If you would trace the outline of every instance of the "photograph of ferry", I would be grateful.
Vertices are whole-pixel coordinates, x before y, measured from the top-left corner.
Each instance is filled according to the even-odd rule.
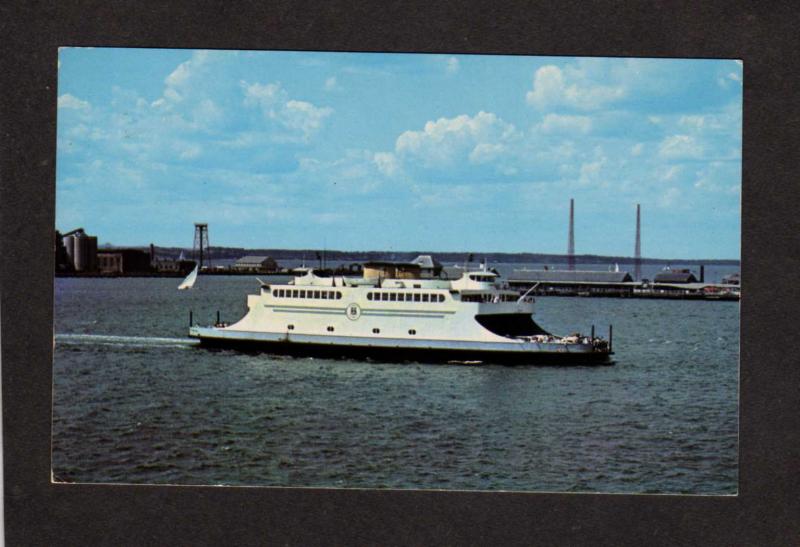
[[[528,56],[83,48],[62,48],[59,55],[56,199],[52,473],[53,482],[286,487],[733,495],[738,491],[738,434],[742,65],[738,60],[544,57]]]

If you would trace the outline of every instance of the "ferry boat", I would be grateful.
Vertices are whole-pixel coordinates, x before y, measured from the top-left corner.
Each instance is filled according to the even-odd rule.
[[[198,339],[203,346],[251,349],[275,353],[332,357],[370,358],[394,361],[530,364],[558,363],[565,364],[609,364],[612,353],[610,332],[608,340],[590,335],[556,336],[544,330],[532,319],[534,298],[503,286],[497,273],[483,265],[478,269],[465,269],[450,279],[437,262],[425,254],[409,263],[387,262],[364,263],[362,276],[331,275],[308,268],[284,284],[261,281],[260,292],[247,297],[248,313],[234,324],[219,323],[212,326],[190,325],[189,336]]]

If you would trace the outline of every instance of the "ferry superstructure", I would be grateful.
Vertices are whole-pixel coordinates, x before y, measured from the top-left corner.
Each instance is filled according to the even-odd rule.
[[[546,332],[532,319],[534,299],[502,286],[497,273],[486,268],[465,271],[456,279],[442,278],[436,270],[423,268],[426,256],[409,263],[372,262],[364,265],[363,276],[321,275],[311,269],[284,284],[262,283],[258,294],[247,295],[247,315],[237,322],[206,327],[191,325],[189,335],[207,346],[233,347],[291,354],[379,358],[399,361],[483,363],[488,362],[534,364],[548,362],[587,364],[608,362],[612,352],[608,342],[600,338],[581,336],[559,337]]]

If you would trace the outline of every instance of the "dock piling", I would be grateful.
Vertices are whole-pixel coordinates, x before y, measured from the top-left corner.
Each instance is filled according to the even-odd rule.
[[[193,325],[193,314],[192,310],[190,310],[189,315],[189,326],[192,327]]]
[[[219,325],[220,323],[220,312],[221,311],[217,310],[216,320],[216,324]]]
[[[613,325],[609,325],[609,351],[613,351]]]
[[[592,325],[591,328],[591,340],[594,341],[595,337],[595,325]]]

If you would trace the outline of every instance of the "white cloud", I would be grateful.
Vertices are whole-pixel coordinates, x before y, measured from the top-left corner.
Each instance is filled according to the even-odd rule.
[[[244,88],[245,96],[245,106],[260,106],[266,115],[273,116],[272,109],[276,104],[285,100],[287,95],[279,83],[261,84],[260,83],[248,84],[244,80],[239,84]]]
[[[596,160],[582,165],[580,169],[580,175],[578,181],[580,185],[584,186],[601,183],[601,171],[608,161],[606,157],[601,157]]]
[[[670,187],[661,195],[658,202],[659,206],[664,208],[671,207],[679,203],[681,196],[681,191],[676,187]]]
[[[380,152],[374,154],[373,160],[382,174],[392,177],[399,171],[399,164],[397,158],[393,153]]]
[[[468,159],[474,163],[483,163],[493,158],[502,150],[505,143],[513,142],[519,138],[519,134],[513,125],[505,122],[494,114],[481,111],[473,117],[462,115],[452,118],[441,118],[435,121],[428,121],[422,131],[406,131],[397,138],[395,150],[399,157],[418,162],[426,167],[440,167],[452,165],[460,159]]]
[[[665,167],[659,177],[661,181],[670,181],[674,179],[681,171],[680,166],[674,165]]]
[[[446,62],[446,68],[445,70],[448,75],[453,75],[459,71],[460,65],[458,58],[454,57],[449,57]]]
[[[567,73],[555,65],[547,65],[538,69],[534,75],[532,90],[528,91],[526,95],[526,100],[528,104],[542,109],[555,106],[565,106],[585,110],[593,110],[625,97],[625,90],[623,86],[605,85],[589,80],[581,69],[572,68]]]
[[[197,158],[201,153],[202,149],[199,145],[195,144],[179,144],[175,146],[179,152],[179,158],[183,160],[189,160]]]
[[[223,116],[222,110],[218,107],[214,101],[210,99],[204,99],[193,109],[192,113],[194,121],[202,126],[208,126],[221,120]]]
[[[290,100],[283,106],[282,117],[282,121],[287,127],[301,131],[307,139],[321,128],[324,119],[329,116],[334,111],[328,107],[317,107],[308,102],[295,100]]]
[[[547,134],[577,134],[575,133],[586,134],[591,130],[592,124],[592,120],[587,116],[547,114],[542,122],[537,125],[535,129]]]
[[[173,103],[181,102],[186,94],[196,91],[196,86],[194,86],[192,80],[202,76],[203,69],[210,57],[209,51],[196,51],[189,60],[182,63],[164,79],[165,87],[162,97],[153,102],[151,106],[158,107],[166,107]]]
[[[712,162],[696,172],[696,178],[694,184],[694,188],[701,191],[718,194],[739,194],[741,187],[741,174],[739,165],[735,162]]]
[[[688,135],[680,134],[667,137],[661,142],[659,149],[659,156],[663,158],[672,159],[692,159],[701,157],[703,154],[703,146],[693,137]]]
[[[642,152],[644,147],[643,143],[640,142],[631,147],[630,152],[631,156],[637,156],[641,155]]]
[[[485,142],[477,144],[469,154],[469,161],[474,164],[482,164],[491,162],[503,154],[506,148],[503,144]]]
[[[337,89],[337,80],[335,76],[331,76],[326,79],[323,88],[327,91],[332,91],[336,89]]]
[[[189,79],[191,73],[190,66],[193,61],[191,60],[180,64],[176,69],[165,78],[165,83],[169,88],[181,85]]]
[[[333,114],[333,109],[326,107],[318,107],[306,101],[290,99],[287,92],[281,87],[280,83],[261,84],[257,83],[252,84],[242,81],[241,85],[244,90],[246,106],[259,106],[265,117],[277,121],[287,128],[302,133],[303,138],[307,140],[321,129],[324,119]]]
[[[57,107],[59,108],[81,110],[86,110],[90,109],[90,103],[86,101],[80,99],[68,93],[62,95],[58,97],[57,102]]]
[[[701,115],[682,115],[678,122],[680,126],[686,127],[695,130],[702,130],[706,123],[706,117]]]

